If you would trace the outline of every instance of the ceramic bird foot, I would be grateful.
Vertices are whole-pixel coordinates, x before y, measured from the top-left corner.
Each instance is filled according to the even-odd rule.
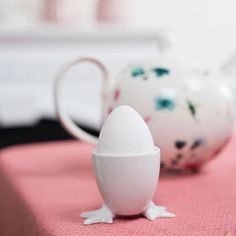
[[[166,210],[166,207],[158,206],[153,203],[154,202],[150,202],[147,208],[143,214],[148,220],[152,220],[152,221],[158,218],[170,218],[175,217],[175,214],[171,213]]]
[[[114,215],[104,203],[101,208],[97,210],[85,212],[80,215],[81,217],[86,219],[84,222],[85,226],[86,225],[98,223],[113,223],[113,220],[115,216],[115,213]],[[158,218],[170,218],[175,217],[175,214],[166,211],[166,207],[158,206],[157,206],[152,202],[150,202],[147,208],[143,214],[147,219],[152,221]]]
[[[93,224],[98,223],[113,223],[113,219],[115,216],[104,203],[101,208],[97,210],[85,212],[80,215],[81,217],[87,219],[84,222],[85,225]]]

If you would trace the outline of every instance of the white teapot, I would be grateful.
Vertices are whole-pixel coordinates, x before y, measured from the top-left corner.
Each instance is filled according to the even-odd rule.
[[[148,125],[152,133],[155,144],[161,148],[161,168],[166,170],[185,171],[196,171],[208,161],[217,155],[227,142],[232,134],[234,122],[234,106],[232,93],[226,82],[230,81],[222,71],[214,72],[210,72],[197,66],[185,62],[181,60],[164,56],[160,56],[153,61],[149,61],[134,63],[130,64],[122,71],[117,80],[110,79],[106,67],[99,61],[92,58],[81,58],[65,66],[59,73],[56,79],[55,90],[55,103],[57,114],[64,128],[75,137],[90,143],[97,143],[97,138],[85,132],[78,127],[74,123],[67,114],[61,102],[61,82],[68,69],[76,64],[84,62],[89,62],[96,65],[100,68],[104,78],[104,84],[102,93],[103,103],[103,121],[115,107],[123,104],[131,106],[139,112]],[[231,66],[225,66],[227,70],[231,69],[235,63],[231,62]]]

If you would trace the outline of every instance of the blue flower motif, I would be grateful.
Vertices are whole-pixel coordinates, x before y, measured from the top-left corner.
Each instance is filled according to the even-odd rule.
[[[143,76],[145,73],[144,69],[141,67],[137,67],[133,69],[132,72],[132,76],[134,77]]]
[[[172,110],[170,111],[174,110],[174,109],[176,105],[174,100],[170,98],[166,97],[156,97],[155,100],[155,106],[156,110]]]
[[[161,77],[169,74],[170,72],[171,71],[165,68],[157,67],[159,68],[155,68],[151,70],[156,74],[157,77]]]

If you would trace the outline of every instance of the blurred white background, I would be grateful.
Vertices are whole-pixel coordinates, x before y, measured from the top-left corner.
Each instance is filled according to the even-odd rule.
[[[180,0],[176,1],[170,0],[136,0],[136,7],[134,20],[138,26],[142,27],[163,28],[169,28],[176,32],[178,39],[176,46],[176,50],[181,53],[181,52],[194,57],[211,67],[219,65],[232,53],[232,50],[236,49],[236,16],[235,12],[236,8],[236,0]]]
[[[88,29],[94,29],[97,25],[96,18],[107,24],[118,23],[123,26],[142,29],[169,29],[175,32],[178,40],[175,46],[174,50],[196,58],[210,67],[218,66],[236,47],[236,13],[235,15],[236,4],[236,0],[177,0],[179,1],[168,0],[73,0],[0,0],[0,20],[2,28],[31,26],[36,27],[35,23],[42,22],[43,18],[47,17],[52,21],[54,11],[50,11],[52,16],[48,16],[48,8],[53,8],[56,4],[60,3],[59,14],[60,19],[58,21],[63,24],[63,19],[69,25],[70,22],[74,26],[77,24],[79,28]]]
[[[176,35],[176,41],[172,48],[173,53],[183,55],[195,59],[211,70],[220,66],[236,49],[236,0],[180,0],[176,1],[170,0],[0,0],[0,124],[6,126],[31,124],[43,117],[53,118],[52,85],[56,73],[63,63],[67,62],[77,57],[90,55],[104,59],[105,63],[114,76],[128,63],[141,57],[155,57],[158,53],[158,38],[159,30],[168,30]],[[72,113],[76,110],[80,121],[86,121],[98,127],[100,114],[100,104],[98,87],[101,82],[95,81],[87,74],[91,78],[83,81],[92,82],[86,85],[90,89],[90,93],[84,90],[84,97],[78,97],[78,91],[83,87],[80,83],[77,89],[73,84],[69,92],[76,90],[69,103]],[[88,115],[84,111],[84,106],[89,110]],[[26,108],[24,105],[27,100],[29,104]],[[133,40],[137,40],[136,44]]]

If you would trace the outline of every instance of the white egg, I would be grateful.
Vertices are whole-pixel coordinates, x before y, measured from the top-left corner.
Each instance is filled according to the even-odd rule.
[[[100,133],[97,148],[97,153],[105,155],[138,155],[152,153],[155,151],[153,139],[150,131],[144,120],[142,118],[134,109],[126,105],[122,105],[113,110],[106,120]]]

